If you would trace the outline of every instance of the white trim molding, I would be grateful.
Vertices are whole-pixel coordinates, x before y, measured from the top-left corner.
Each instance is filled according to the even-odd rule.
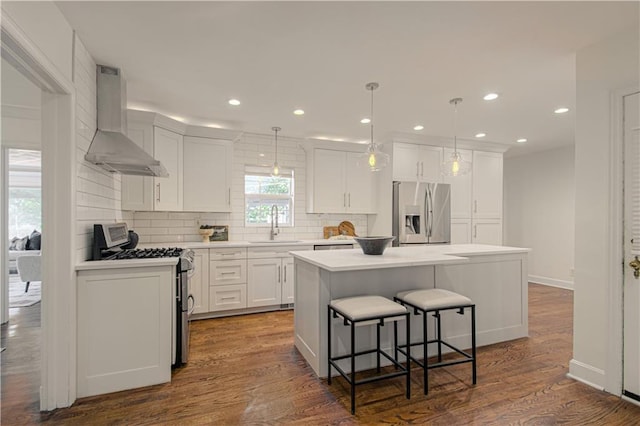
[[[544,285],[566,289],[570,290],[574,290],[574,282],[572,281],[563,280],[546,277],[534,275],[529,275],[527,280],[531,283],[539,284]]]
[[[605,374],[603,370],[581,362],[574,359],[572,359],[569,364],[569,373],[567,373],[567,377],[575,380],[602,391],[604,390]]]

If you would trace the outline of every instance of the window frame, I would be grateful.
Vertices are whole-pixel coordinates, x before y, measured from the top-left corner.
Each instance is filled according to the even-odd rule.
[[[268,205],[273,204],[264,202],[260,203],[260,200],[266,199],[273,200],[287,200],[290,207],[289,217],[290,221],[284,222],[278,219],[278,227],[285,228],[291,228],[295,226],[295,174],[294,169],[280,167],[280,177],[286,178],[290,178],[290,190],[288,194],[247,193],[247,176],[254,176],[271,177],[271,167],[263,166],[245,166],[244,175],[244,226],[247,228],[268,228],[272,227],[270,215],[267,223],[252,223],[248,221],[248,202],[251,200],[257,201],[259,204]],[[280,210],[277,216],[282,217]]]

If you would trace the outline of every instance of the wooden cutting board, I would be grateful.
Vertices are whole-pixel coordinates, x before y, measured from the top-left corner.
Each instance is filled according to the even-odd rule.
[[[339,233],[341,235],[353,236],[357,236],[354,225],[350,222],[348,221],[344,221],[340,223],[338,227]]]
[[[331,236],[335,236],[340,235],[340,232],[337,226],[326,226],[324,227],[323,228],[323,235],[324,239],[327,239],[331,237]]]

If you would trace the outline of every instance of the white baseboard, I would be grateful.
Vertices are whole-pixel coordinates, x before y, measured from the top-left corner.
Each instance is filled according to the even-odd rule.
[[[574,289],[574,282],[572,281],[561,280],[552,278],[533,275],[528,275],[528,281],[532,283],[540,284],[555,287],[567,289],[572,290]]]
[[[567,377],[578,381],[599,390],[604,391],[605,375],[604,370],[596,368],[590,365],[578,361],[574,359],[572,359],[569,364],[569,373],[567,373]]]

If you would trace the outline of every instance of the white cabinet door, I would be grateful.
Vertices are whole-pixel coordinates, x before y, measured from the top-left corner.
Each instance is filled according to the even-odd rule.
[[[502,245],[502,221],[498,219],[488,220],[478,219],[473,221],[473,229],[472,242],[480,244]]]
[[[393,180],[398,181],[418,181],[420,170],[419,146],[414,144],[398,143],[393,143]]]
[[[183,211],[229,212],[231,208],[230,192],[231,186],[232,146],[230,141],[218,140],[198,137],[184,136],[184,153],[183,162],[184,190]]]
[[[314,149],[314,182],[313,186],[314,208],[315,212],[330,213],[339,213],[344,212],[346,207],[345,174],[345,157],[344,152],[324,149]]]
[[[294,276],[295,278],[294,269],[294,261],[292,256],[288,258],[282,259],[283,270],[283,274],[281,302],[283,304],[294,304],[294,291],[295,287]]]
[[[192,314],[205,313],[209,311],[209,249],[194,249],[194,261],[195,269],[189,280],[189,293],[193,298]]]
[[[443,176],[443,182],[451,185],[451,219],[467,219],[471,217],[472,203],[472,186],[473,172],[453,177],[451,176]],[[458,153],[461,154],[464,160],[471,162],[473,158],[472,151],[462,150],[458,150]],[[444,148],[444,158],[449,158],[454,149]]]
[[[472,230],[471,221],[470,217],[465,219],[451,219],[451,244],[466,244],[471,243],[472,237]]]
[[[250,259],[247,261],[248,267],[248,279],[247,286],[248,294],[247,307],[253,307],[276,305],[281,304],[281,293],[282,267],[280,258],[268,258],[266,259]]]
[[[443,152],[441,147],[397,142],[393,144],[393,180],[404,181],[442,182],[441,167]]]
[[[162,178],[158,177],[154,178],[155,202],[155,210],[162,211],[182,211],[183,205],[183,136],[159,127],[154,127],[154,158],[162,163],[169,173],[169,178]]]
[[[150,176],[140,176],[122,175],[121,182],[121,207],[123,210],[144,211],[152,211],[154,207],[153,191],[154,178]],[[153,156],[154,154],[153,126],[148,124],[129,122],[128,127],[128,137],[146,152]]]
[[[502,218],[503,186],[503,157],[501,153],[473,151],[473,218]]]
[[[361,153],[346,152],[346,191],[347,195],[346,204],[346,211],[350,213],[366,214],[367,213],[375,213],[376,200],[374,188],[375,184],[375,174],[365,167],[358,167],[357,162]]]

